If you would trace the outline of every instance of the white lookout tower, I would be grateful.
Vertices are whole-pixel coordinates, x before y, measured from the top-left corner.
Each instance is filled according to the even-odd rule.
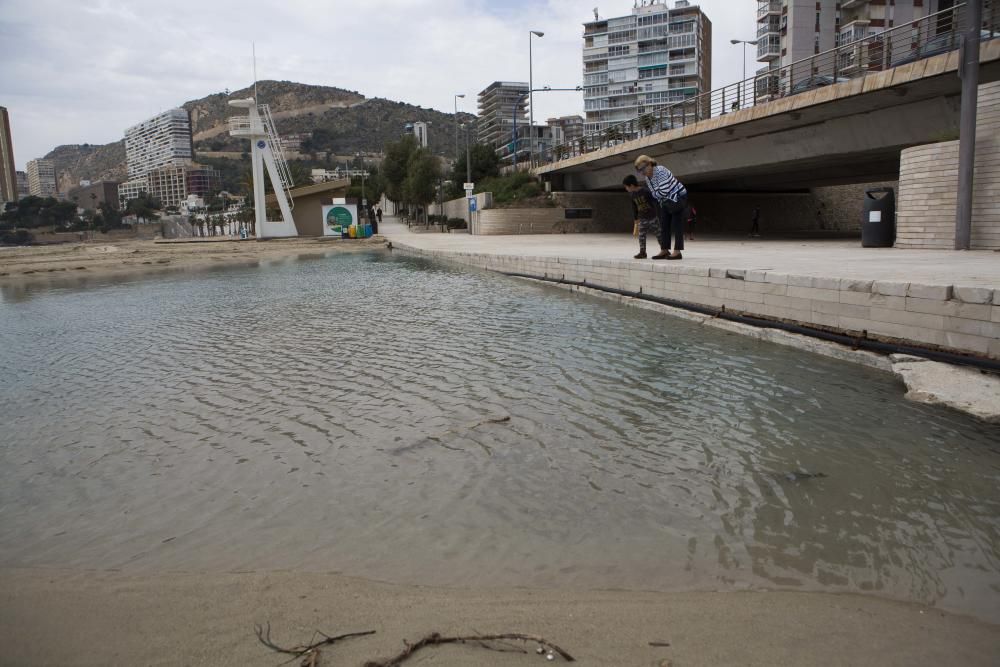
[[[292,216],[289,190],[293,184],[289,170],[282,151],[280,141],[275,129],[268,105],[257,105],[254,98],[228,101],[231,106],[248,109],[248,116],[229,117],[230,136],[250,139],[252,148],[252,171],[257,238],[292,237],[298,236]],[[265,166],[280,209],[282,221],[268,221],[265,200],[264,170]]]

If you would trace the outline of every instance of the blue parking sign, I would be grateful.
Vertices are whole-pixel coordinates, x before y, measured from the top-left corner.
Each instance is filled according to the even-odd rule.
[[[476,212],[477,210],[477,202],[476,198],[472,197],[474,198],[469,198],[469,211],[472,212]]]

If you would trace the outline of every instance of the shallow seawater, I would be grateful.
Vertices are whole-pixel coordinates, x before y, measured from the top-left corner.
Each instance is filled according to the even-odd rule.
[[[891,376],[550,287],[418,260],[374,253],[272,263],[262,266],[55,287],[4,288],[0,302],[0,566],[120,568],[130,572],[295,569],[337,572],[407,583],[670,590],[768,588],[870,592],[1000,620],[1000,430],[945,410],[909,403]]]

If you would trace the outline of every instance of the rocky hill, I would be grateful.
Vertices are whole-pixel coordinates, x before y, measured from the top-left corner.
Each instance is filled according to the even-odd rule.
[[[451,155],[454,149],[454,115],[413,105],[377,98],[368,98],[355,91],[283,81],[260,81],[257,86],[259,102],[269,103],[279,135],[302,148],[288,156],[320,164],[337,155],[352,155],[358,152],[380,154],[385,144],[401,137],[405,123],[420,121],[429,123],[429,148],[440,155]],[[239,159],[248,148],[247,142],[228,136],[227,117],[241,114],[241,110],[229,107],[228,100],[252,97],[253,86],[227,94],[217,93],[181,105],[190,112],[195,154]],[[123,180],[126,174],[124,140],[104,145],[61,145],[45,156],[55,162],[61,191],[66,191],[82,179],[97,180],[104,179]],[[458,122],[472,121],[476,117],[460,112]]]

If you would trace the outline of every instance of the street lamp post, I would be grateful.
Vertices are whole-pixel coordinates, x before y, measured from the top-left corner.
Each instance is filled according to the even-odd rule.
[[[455,156],[456,162],[459,158],[459,152],[458,129],[459,124],[457,114],[457,100],[460,98],[465,98],[465,94],[454,94],[454,113],[455,135]]]
[[[533,130],[533,70],[532,37],[536,36],[540,38],[544,36],[544,32],[533,30],[529,32],[529,167],[533,165],[534,153]],[[515,157],[515,165],[516,163],[516,155]]]
[[[466,182],[468,183],[472,182],[471,171],[471,148],[469,138],[469,125],[464,123],[461,126],[465,133],[466,154],[467,162],[467,175]]]
[[[746,49],[747,45],[757,45],[760,40],[745,40],[731,39],[730,41],[732,45],[741,44],[743,45],[743,76],[739,88],[739,95],[738,100],[741,109],[742,107],[742,93],[747,78],[746,73]]]

